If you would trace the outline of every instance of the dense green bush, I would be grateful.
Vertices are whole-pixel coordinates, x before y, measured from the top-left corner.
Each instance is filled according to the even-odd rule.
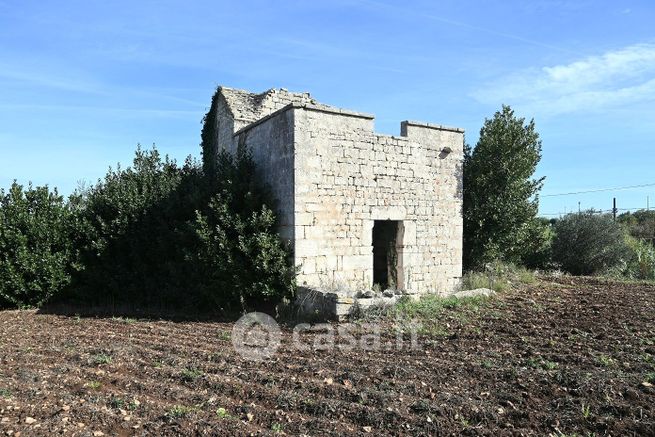
[[[14,182],[7,192],[0,188],[0,307],[28,307],[39,306],[58,293],[70,283],[72,272],[76,266],[77,254],[71,238],[76,231],[77,221],[74,212],[56,191],[50,191],[47,186],[34,188],[30,185],[26,188]]]
[[[599,214],[591,210],[582,213],[570,214],[557,221],[555,225],[555,237],[553,243],[553,259],[567,272],[578,275],[587,275],[607,272],[608,270],[618,266],[629,258],[629,249],[625,241],[624,232],[620,225],[612,220],[612,216]]]
[[[206,176],[210,183],[214,183],[218,173],[217,162],[217,158],[219,154],[219,148],[217,126],[217,114],[220,95],[220,86],[212,97],[211,105],[203,120],[203,126],[201,132],[201,153],[203,165],[203,169]]]
[[[554,237],[554,232],[549,220],[541,218],[536,218],[527,224],[526,229],[526,236],[519,260],[520,265],[533,269],[539,269],[546,270],[553,267],[552,254],[552,244]]]
[[[622,276],[632,279],[649,280],[655,280],[655,248],[649,243],[641,239],[629,236],[626,240],[629,250],[629,256],[621,272]]]
[[[205,214],[199,213],[196,222],[196,229],[201,242],[199,262],[205,266],[206,273],[203,277],[210,297],[218,305],[237,302],[244,308],[266,302],[275,302],[285,297],[290,297],[293,291],[295,272],[289,263],[290,255],[288,249],[281,242],[275,230],[276,221],[272,209],[270,193],[257,183],[256,168],[250,155],[240,148],[235,158],[225,152],[218,155],[217,172],[219,176],[215,182],[217,191],[213,197]]]
[[[199,164],[189,158],[182,167],[167,158],[163,159],[155,149],[148,151],[138,149],[132,167],[112,170],[94,187],[77,196],[85,231],[77,243],[82,249],[83,270],[77,275],[69,297],[87,303],[145,308],[151,311],[212,309],[224,312],[242,309],[266,301],[278,301],[291,292],[293,285],[293,271],[289,265],[289,257],[275,230],[275,216],[269,206],[271,202],[268,190],[258,182],[254,164],[249,154],[241,150],[236,158],[226,154],[220,155],[216,165],[216,176],[211,183],[206,179]]]
[[[650,241],[653,244],[655,244],[655,211],[651,210],[639,210],[632,212],[626,212],[617,216],[617,221],[621,223],[633,237]]]
[[[192,274],[198,270],[191,264],[198,245],[193,228],[196,209],[201,208],[207,195],[198,163],[189,159],[181,167],[167,157],[163,159],[156,149],[145,151],[138,147],[132,167],[110,169],[104,179],[88,190],[77,194],[77,203],[85,229],[76,243],[81,249],[84,269],[76,277],[70,296],[86,303],[128,305],[153,309],[179,308],[198,305],[198,301]]]

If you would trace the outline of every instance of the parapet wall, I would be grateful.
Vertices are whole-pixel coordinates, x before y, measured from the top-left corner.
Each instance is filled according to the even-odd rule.
[[[263,182],[270,186],[276,204],[275,206],[278,218],[278,226],[280,234],[286,241],[294,241],[294,192],[295,188],[294,173],[294,112],[289,110],[280,110],[236,132],[232,138],[233,148],[240,144],[246,146],[251,153]]]

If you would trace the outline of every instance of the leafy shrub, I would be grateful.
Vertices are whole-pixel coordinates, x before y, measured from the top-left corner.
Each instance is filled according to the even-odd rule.
[[[104,179],[89,189],[76,192],[68,201],[46,187],[27,188],[14,183],[8,192],[0,191],[0,306],[39,306],[56,296],[60,301],[147,309],[151,311],[212,309],[221,311],[240,310],[252,305],[278,301],[293,292],[294,274],[288,251],[275,230],[276,221],[269,191],[259,183],[252,157],[243,149],[234,157],[224,153],[217,156],[214,178],[208,180],[197,162],[187,159],[183,166],[159,155],[158,151],[138,148],[132,166],[125,169],[110,169]]]
[[[524,246],[518,262],[527,267],[533,269],[550,269],[552,266],[552,244],[554,237],[554,233],[549,220],[541,218],[537,218],[528,223],[526,230],[526,237],[524,241]]]
[[[619,265],[629,257],[629,249],[625,242],[624,234],[620,225],[614,222],[609,215],[602,215],[591,210],[581,213],[568,215],[557,221],[555,225],[555,237],[553,243],[553,259],[567,272],[577,275],[587,275],[605,272]]]
[[[174,161],[161,157],[156,149],[145,151],[138,147],[132,166],[124,169],[109,170],[104,179],[85,192],[76,195],[84,231],[76,243],[81,247],[84,270],[77,276],[71,293],[73,297],[86,303],[103,304],[127,304],[137,307],[146,306],[151,309],[198,305],[193,273],[197,270],[192,264],[197,242],[193,230],[196,209],[200,208],[206,196],[200,166],[189,158],[181,168]]]
[[[77,255],[72,243],[72,236],[75,232],[76,220],[73,211],[56,191],[50,191],[47,186],[34,188],[30,185],[26,188],[14,182],[8,191],[0,190],[0,306],[29,307],[39,306],[62,291],[70,282]]]
[[[84,270],[77,276],[71,296],[86,303],[144,307],[151,311],[212,309],[223,312],[241,310],[251,305],[269,301],[278,301],[292,292],[294,271],[289,264],[289,256],[275,229],[276,220],[271,208],[270,192],[259,183],[251,156],[242,149],[235,158],[226,153],[218,155],[215,179],[207,181],[199,164],[189,158],[181,168],[175,162],[160,156],[156,149],[145,151],[138,148],[132,167],[109,171],[104,180],[88,191],[77,195],[85,231],[78,244],[82,247]]]
[[[650,244],[641,239],[631,237],[627,237],[626,242],[628,246],[630,255],[622,272],[622,276],[630,279],[651,280],[655,280],[655,248]]]
[[[651,210],[642,210],[644,209],[632,212],[626,212],[619,215],[616,220],[626,227],[631,236],[641,239],[647,239],[655,243],[654,238],[655,240],[655,211]]]
[[[201,152],[204,172],[209,182],[213,184],[216,180],[218,171],[217,166],[219,151],[218,137],[216,120],[220,95],[220,86],[213,95],[210,108],[203,119],[203,126],[201,132]]]
[[[212,199],[206,214],[198,213],[196,221],[196,230],[201,242],[198,261],[206,267],[204,278],[209,297],[218,305],[239,302],[242,310],[255,303],[275,302],[293,293],[295,271],[289,264],[290,254],[275,231],[276,220],[270,204],[271,195],[265,188],[258,185],[255,165],[250,154],[240,148],[235,158],[225,152],[218,155],[217,166],[216,194]]]

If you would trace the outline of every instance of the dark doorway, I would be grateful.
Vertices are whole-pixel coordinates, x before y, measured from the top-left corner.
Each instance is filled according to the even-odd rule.
[[[402,274],[402,242],[404,229],[402,221],[384,220],[374,220],[372,240],[373,244],[373,284],[378,286],[383,290],[388,288],[397,289],[401,289],[404,282]]]

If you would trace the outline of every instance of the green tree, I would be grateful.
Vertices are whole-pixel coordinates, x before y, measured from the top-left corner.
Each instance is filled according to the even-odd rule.
[[[196,306],[198,293],[194,293],[193,273],[196,269],[192,262],[198,243],[193,230],[196,210],[206,204],[207,198],[199,164],[189,158],[182,167],[167,157],[162,157],[156,149],[144,150],[138,147],[131,167],[110,169],[104,179],[85,192],[74,196],[84,228],[75,242],[81,248],[84,270],[75,276],[75,285],[71,290],[72,297],[94,304],[131,305],[135,307],[146,307],[151,310],[190,307]]]
[[[226,315],[248,308],[256,308],[263,303],[276,303],[292,292],[294,275],[288,252],[277,232],[270,190],[260,182],[250,154],[241,149],[236,157],[223,152],[216,155],[215,166],[216,176],[211,184],[205,177],[199,164],[189,158],[182,167],[166,157],[162,158],[156,149],[144,150],[138,148],[131,167],[109,171],[104,179],[76,199],[85,229],[76,243],[82,250],[84,269],[75,278],[70,297],[89,303],[146,309],[150,311],[210,311]]]
[[[548,234],[539,229],[544,226],[535,219],[538,209],[538,193],[543,184],[543,178],[534,179],[533,176],[541,156],[541,143],[533,120],[526,124],[524,118],[518,118],[510,107],[503,105],[502,110],[495,113],[492,119],[486,119],[480,133],[480,138],[475,148],[465,147],[464,155],[464,263],[467,268],[478,268],[488,262],[498,259],[515,263],[524,263],[535,249],[544,245],[547,241],[535,241],[535,239],[546,239]]]
[[[76,228],[75,214],[56,190],[52,191],[46,186],[34,188],[30,185],[26,188],[14,182],[8,191],[0,190],[0,306],[25,307],[38,307],[59,293],[70,283],[72,272],[76,265],[77,253],[72,243],[72,237]]]
[[[203,124],[201,132],[201,150],[204,174],[211,184],[215,183],[217,175],[218,156],[220,147],[219,147],[217,127],[217,115],[220,92],[220,86],[212,97],[211,105],[203,120]]]

